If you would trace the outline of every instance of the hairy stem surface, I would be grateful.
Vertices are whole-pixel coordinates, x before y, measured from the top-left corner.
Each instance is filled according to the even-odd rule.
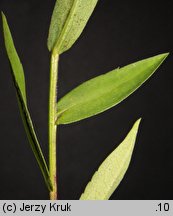
[[[57,179],[56,160],[56,137],[57,127],[55,123],[56,117],[56,109],[57,95],[57,91],[58,71],[58,65],[59,55],[52,52],[51,56],[50,69],[50,80],[49,99],[49,168],[51,181],[53,185],[53,189],[50,193],[50,200],[56,200],[57,198]]]

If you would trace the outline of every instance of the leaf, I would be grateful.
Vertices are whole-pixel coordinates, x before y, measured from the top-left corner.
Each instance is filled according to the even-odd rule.
[[[165,53],[165,54],[158,55],[129,65],[121,68],[120,69],[116,69],[110,72],[92,79],[80,85],[76,88],[60,99],[57,105],[57,124],[66,124],[78,121],[84,119],[102,112],[116,105],[126,98],[138,88],[151,76],[169,54]]]
[[[85,191],[84,192],[79,199],[84,200],[108,200],[112,194],[118,186],[122,180],[128,168],[132,155],[138,130],[140,122],[140,118],[134,125],[122,143],[107,157],[101,165],[98,170],[93,176],[91,180],[86,187]]]
[[[57,0],[54,9],[52,17],[49,31],[48,42],[48,48],[50,52],[54,49],[60,54],[64,52],[70,48],[75,42],[78,38],[82,32],[92,13],[96,5],[98,0]]]
[[[15,88],[16,88],[16,93],[19,106],[20,112],[24,125],[27,135],[29,141],[32,149],[37,161],[42,173],[46,183],[49,190],[52,190],[52,185],[50,179],[49,173],[46,162],[43,155],[42,151],[36,136],[31,118],[28,110],[26,97],[25,80],[23,68],[15,48],[13,40],[10,31],[5,15],[2,13],[3,26],[5,45],[7,53],[10,63],[12,71],[12,76]]]

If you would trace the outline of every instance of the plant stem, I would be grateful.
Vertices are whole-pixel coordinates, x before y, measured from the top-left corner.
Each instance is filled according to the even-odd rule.
[[[53,186],[53,190],[50,193],[50,200],[56,200],[57,198],[57,187],[56,160],[56,137],[57,127],[55,123],[56,117],[56,108],[57,96],[57,92],[58,72],[58,65],[59,55],[56,53],[52,52],[51,56],[50,69],[50,79],[49,98],[49,164],[50,178]]]

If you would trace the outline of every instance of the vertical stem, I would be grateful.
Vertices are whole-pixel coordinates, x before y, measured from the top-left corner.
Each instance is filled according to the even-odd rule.
[[[49,168],[51,181],[53,185],[53,191],[50,192],[50,200],[56,200],[57,198],[57,183],[56,164],[56,137],[57,127],[55,123],[56,117],[56,109],[57,95],[57,91],[58,71],[58,65],[59,55],[52,52],[51,56],[50,69],[50,80],[49,99]]]

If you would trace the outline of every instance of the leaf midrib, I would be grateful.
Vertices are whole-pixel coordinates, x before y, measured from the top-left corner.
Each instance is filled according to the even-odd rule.
[[[75,103],[70,106],[67,108],[59,112],[57,112],[57,119],[59,116],[59,118],[66,112],[70,109],[76,107],[74,106],[79,106],[79,105],[87,103],[88,101],[92,101],[96,99],[97,97],[97,101],[100,97],[101,99],[103,96],[108,94],[113,91],[117,91],[115,90],[121,87],[120,86],[124,85],[125,83],[130,81],[133,78],[129,77],[131,78],[125,80],[125,81],[120,84],[114,89],[114,87],[113,85],[111,89],[109,89],[100,95],[99,97],[94,94],[94,95],[83,102],[82,101],[78,103]],[[112,104],[109,108],[108,106],[107,109],[111,108],[113,106],[119,103],[126,98],[139,87],[137,86],[133,91],[129,91],[131,92],[118,102],[113,105]],[[144,80],[144,81],[140,83],[142,84],[146,81]]]
[[[66,32],[70,22],[72,20],[71,17],[74,13],[76,6],[78,0],[74,0],[74,1],[72,5],[71,9],[67,17],[61,33],[59,37],[59,38],[55,44],[55,48],[59,53],[59,49],[61,46],[63,41],[62,39],[65,34],[65,32]]]

